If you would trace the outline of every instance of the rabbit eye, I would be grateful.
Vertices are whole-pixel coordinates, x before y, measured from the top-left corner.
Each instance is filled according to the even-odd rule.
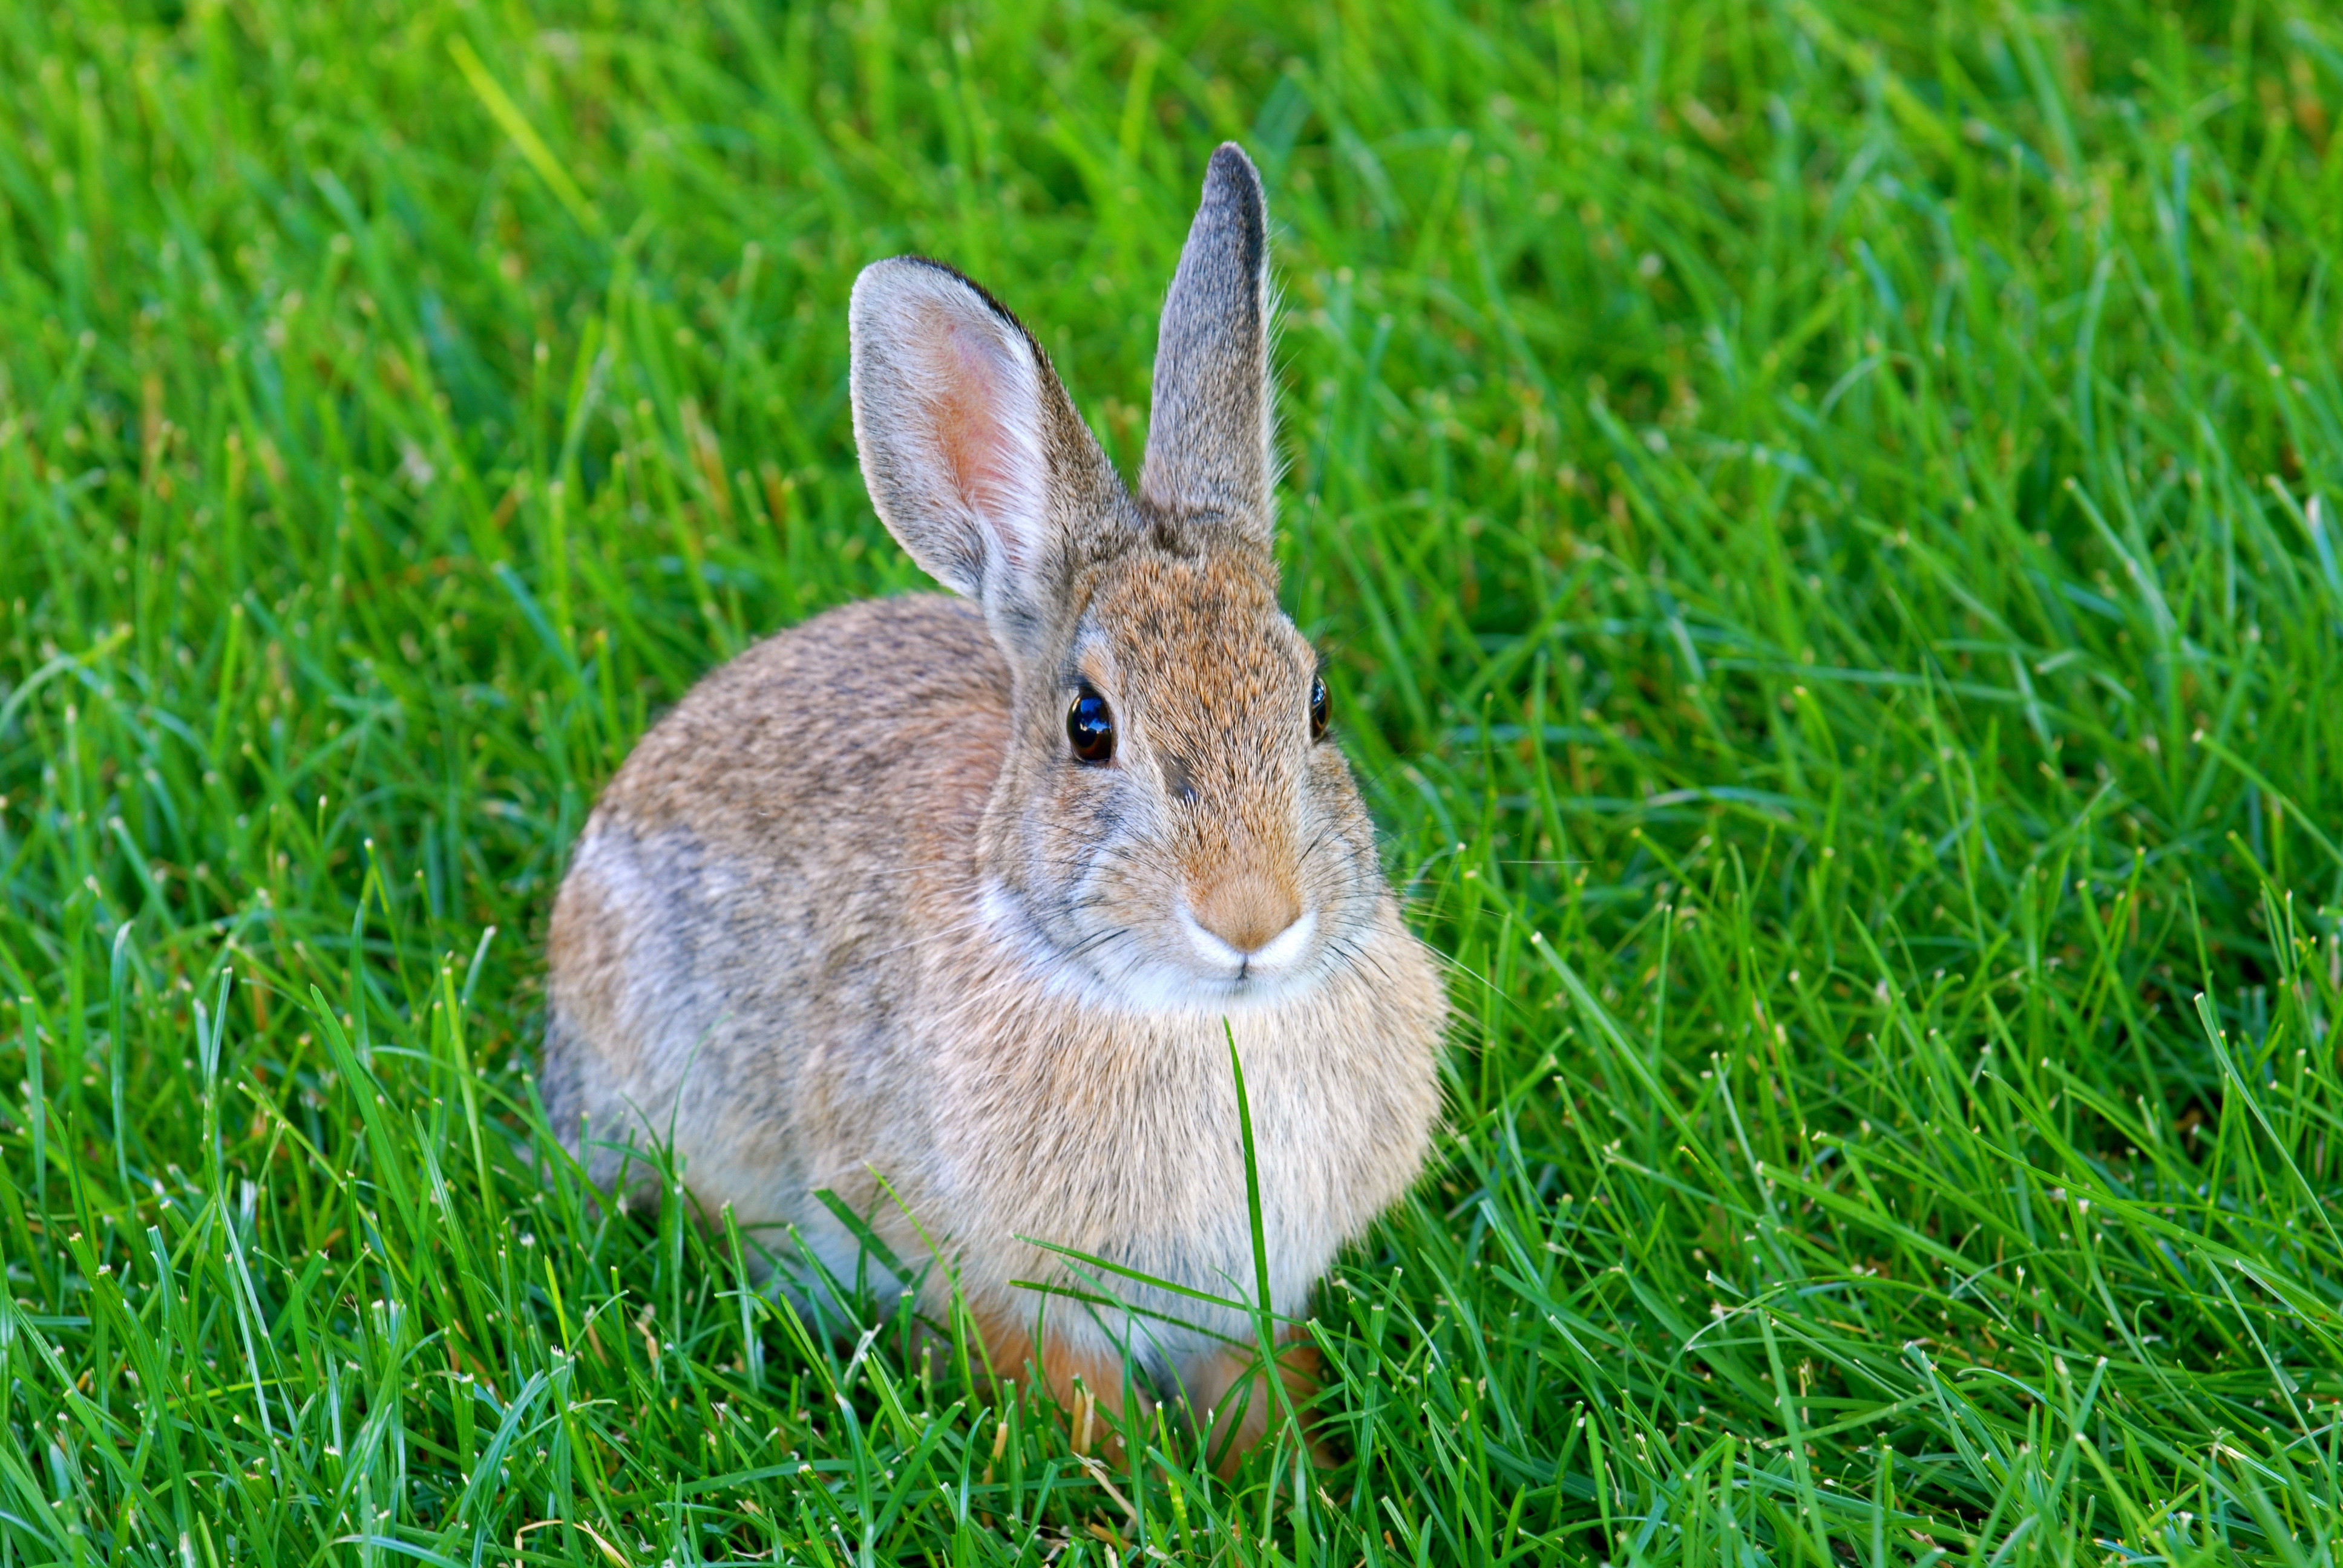
[[[1103,765],[1111,759],[1114,748],[1114,724],[1111,710],[1104,698],[1086,683],[1081,687],[1067,714],[1066,729],[1072,750],[1078,760],[1090,765]]]
[[[1329,701],[1327,690],[1322,677],[1313,674],[1309,695],[1308,708],[1311,735],[1313,741],[1322,739],[1329,727]]]

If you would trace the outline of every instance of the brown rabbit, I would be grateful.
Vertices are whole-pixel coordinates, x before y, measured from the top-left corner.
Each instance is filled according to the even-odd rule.
[[[1145,1393],[1184,1397],[1240,1451],[1260,1439],[1271,1403],[1251,1368],[1249,1314],[1066,1262],[1041,1240],[1228,1300],[1256,1298],[1239,1117],[1224,1022],[1243,1055],[1275,1312],[1296,1318],[1332,1258],[1417,1177],[1435,1120],[1444,1000],[1432,954],[1404,926],[1347,764],[1330,739],[1315,655],[1277,605],[1265,208],[1256,169],[1232,144],[1217,149],[1162,315],[1147,450],[1135,500],[1117,477],[1031,334],[985,291],[944,265],[904,256],[868,266],[850,300],[852,409],[861,464],[877,512],[915,561],[955,593],[852,603],[766,640],[707,678],[641,741],[595,808],[553,910],[543,1091],[557,1129],[607,1186],[634,1144],[667,1143],[703,1211],[729,1207],[799,1291],[796,1244],[842,1280],[869,1261],[818,1191],[862,1213],[940,1312],[957,1285],[997,1370],[1041,1375],[1071,1412],[1122,1408],[1126,1350]],[[1016,1285],[1054,1281],[1121,1300],[1128,1313]],[[1282,1353],[1288,1386],[1312,1387],[1306,1350]]]

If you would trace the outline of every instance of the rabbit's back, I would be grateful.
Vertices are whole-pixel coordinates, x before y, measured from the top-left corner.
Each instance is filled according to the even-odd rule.
[[[899,1060],[910,973],[899,956],[918,933],[951,926],[971,904],[975,835],[1008,739],[1011,678],[980,616],[958,599],[926,595],[850,604],[759,643],[708,677],[649,732],[608,786],[587,826],[556,902],[548,940],[548,1023],[542,1090],[555,1126],[575,1140],[598,1182],[615,1179],[625,1142],[670,1144],[690,1155],[689,1187],[703,1204],[734,1203],[744,1223],[802,1221],[805,1192],[830,1184],[820,1150],[877,1150],[923,1123],[931,1074]]]

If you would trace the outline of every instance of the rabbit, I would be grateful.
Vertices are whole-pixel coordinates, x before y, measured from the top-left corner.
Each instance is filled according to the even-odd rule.
[[[605,1189],[665,1143],[697,1207],[846,1280],[870,1261],[821,1192],[864,1216],[937,1319],[959,1292],[990,1367],[1045,1384],[1079,1424],[1183,1398],[1224,1454],[1260,1441],[1271,1411],[1251,1313],[1068,1261],[1044,1241],[1237,1304],[1258,1297],[1231,1038],[1245,1071],[1282,1381],[1306,1400],[1317,1373],[1297,1328],[1319,1276],[1419,1176],[1435,1129],[1446,1003],[1434,955],[1404,924],[1358,790],[1332,734],[1317,656],[1278,606],[1266,206],[1255,166],[1233,143],[1217,149],[1162,312],[1144,460],[1134,498],[1077,413],[1041,345],[992,295],[944,264],[905,256],[868,266],[850,295],[850,404],[861,467],[878,515],[915,563],[950,591],[850,603],[759,643],[703,679],[648,732],[601,795],[576,847],[551,915],[541,1094],[558,1134]]]

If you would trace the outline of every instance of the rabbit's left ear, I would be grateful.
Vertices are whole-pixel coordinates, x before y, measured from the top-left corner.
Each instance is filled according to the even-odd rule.
[[[1270,318],[1265,203],[1259,174],[1241,147],[1228,142],[1211,159],[1202,198],[1162,312],[1145,457],[1139,488],[1141,501],[1162,515],[1231,524],[1265,548],[1271,540],[1273,480],[1273,414],[1269,361]]]

